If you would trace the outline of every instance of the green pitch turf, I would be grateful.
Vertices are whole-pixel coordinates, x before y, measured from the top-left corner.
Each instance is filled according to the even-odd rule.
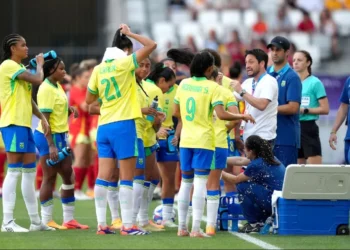
[[[116,235],[96,235],[96,218],[94,205],[94,201],[76,201],[76,219],[81,223],[89,225],[91,229],[82,231],[78,230],[66,230],[50,232],[32,232],[23,234],[7,233],[0,233],[0,249],[258,249],[274,247],[282,249],[350,249],[350,236],[340,236],[330,237],[310,236],[306,237],[294,236],[286,237],[272,235],[268,236],[253,235],[247,240],[242,239],[227,232],[220,232],[213,238],[195,239],[187,237],[181,238],[176,236],[177,229],[168,229],[164,232],[155,232],[150,235],[144,236],[121,236],[117,233]],[[29,229],[29,219],[21,193],[18,187],[17,196],[17,200],[15,212],[16,223]],[[55,199],[54,212],[54,218],[57,223],[62,223],[62,210],[60,200]],[[152,204],[151,212],[159,203],[155,200]],[[2,204],[0,210],[1,218],[2,216]],[[202,229],[206,225],[202,223]],[[255,244],[247,241],[255,241]],[[256,243],[256,239],[261,240]]]

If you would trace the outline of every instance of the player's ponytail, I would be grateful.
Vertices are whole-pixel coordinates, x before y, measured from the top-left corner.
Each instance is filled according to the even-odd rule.
[[[186,48],[182,48],[176,49],[178,48],[172,48],[174,49],[170,49],[167,53],[167,57],[172,59],[177,63],[183,64],[189,67],[195,55],[190,49]]]
[[[165,80],[167,82],[177,77],[175,75],[173,71],[173,70],[168,67],[164,66],[164,64],[162,63],[157,63],[154,67],[153,71],[151,72],[147,78],[148,79],[156,83],[160,80],[159,79],[163,77]]]
[[[116,47],[122,50],[128,49],[132,49],[133,47],[132,41],[125,35],[121,33],[121,28],[119,28],[116,32],[113,39],[112,46],[112,47]]]

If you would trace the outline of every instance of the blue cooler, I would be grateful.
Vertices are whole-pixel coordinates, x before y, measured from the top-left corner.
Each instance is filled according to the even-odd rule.
[[[349,235],[350,193],[350,166],[332,165],[292,165],[287,168],[282,192],[275,192],[272,201],[275,218],[273,226],[274,232],[280,235]]]

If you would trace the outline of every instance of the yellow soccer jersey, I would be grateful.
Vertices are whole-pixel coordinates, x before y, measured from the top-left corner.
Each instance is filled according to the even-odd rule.
[[[25,81],[17,79],[17,76],[27,70],[25,68],[22,64],[19,64],[12,60],[8,59],[3,62],[0,66],[0,94],[1,110],[0,127],[5,127],[10,125],[14,125],[27,127],[31,128],[32,116],[32,106],[31,99],[32,88],[31,84]]]
[[[158,96],[158,110],[162,111],[163,110],[163,106],[162,106],[164,102],[163,94],[160,88],[157,87],[154,82],[153,82],[149,80],[145,80],[147,81],[143,81],[143,85],[142,85],[144,89],[148,95],[148,104],[147,106],[149,107],[156,96]],[[146,126],[145,131],[143,135],[143,140],[145,148],[146,147],[150,147],[157,143],[156,134],[156,133],[153,127],[153,123],[147,120],[146,121]]]
[[[230,85],[231,81],[232,81],[229,77],[223,76],[222,81],[222,86],[227,89],[231,91],[232,92],[234,91],[232,87]]]
[[[224,148],[228,148],[227,137],[227,129],[225,124],[228,122],[221,120],[216,116],[215,110],[214,112],[214,121],[215,141],[215,147]],[[223,103],[226,111],[230,106],[237,106],[237,103],[235,98],[231,92],[227,89],[221,86],[219,88],[221,92]]]
[[[50,113],[50,117],[49,122],[51,129],[51,134],[59,133],[63,133],[68,131],[68,100],[64,90],[58,82],[57,85],[52,84],[48,79],[44,79],[46,80],[40,85],[37,96],[38,107],[42,113],[43,112]],[[40,122],[37,128],[38,131],[43,132],[42,126]]]
[[[145,131],[146,124],[146,120],[144,116],[141,117],[136,119],[135,121],[137,134],[137,138],[142,139],[143,139],[143,135]],[[148,98],[140,87],[139,85],[137,90],[138,92],[138,100],[141,108],[149,107],[148,106]]]
[[[101,115],[99,121],[99,125],[102,125],[119,121],[134,119],[141,117],[141,109],[137,97],[137,85],[134,71],[138,66],[135,53],[119,60],[111,60],[105,61],[96,66],[94,69],[89,82],[88,87],[89,92],[93,94],[98,95],[102,102],[102,105],[100,111]]]
[[[169,128],[173,128],[174,125],[173,120],[174,101],[175,96],[179,85],[175,84],[170,88],[170,90],[164,94],[164,98],[163,111],[166,115],[166,120],[162,123],[162,127]],[[166,139],[166,137],[161,137],[158,139]]]
[[[204,77],[191,77],[183,80],[180,85],[177,91],[174,102],[180,106],[180,110],[182,122],[182,129],[181,134],[180,147],[189,148],[193,148],[213,150],[215,149],[215,143],[213,123],[212,121],[213,117],[213,108],[218,105],[223,105],[223,99],[217,83],[208,80]]]

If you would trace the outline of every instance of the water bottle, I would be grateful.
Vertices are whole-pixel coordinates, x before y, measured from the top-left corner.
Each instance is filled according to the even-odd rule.
[[[52,161],[51,159],[47,159],[46,162],[48,166],[52,167],[63,160],[64,159],[71,154],[72,150],[68,147],[66,147],[62,149],[62,151],[58,153],[58,161]]]
[[[57,55],[55,51],[53,50],[52,50],[48,52],[43,55],[44,59],[44,61],[52,60],[53,59],[57,58]],[[32,58],[29,63],[31,67],[32,66],[34,68],[38,67],[37,66],[36,58]]]
[[[260,231],[260,234],[264,235],[269,234],[270,229],[273,223],[273,216],[272,218],[271,216],[267,218],[265,223],[263,227]]]
[[[173,130],[172,130],[168,132],[167,145],[167,152],[170,153],[175,153],[176,151],[176,145],[175,147],[172,143],[172,141],[175,135],[175,131]]]
[[[156,96],[152,102],[151,106],[149,107],[154,109],[157,110],[158,106],[158,96]],[[146,118],[148,121],[153,122],[154,120],[154,116],[152,115],[147,115]]]

